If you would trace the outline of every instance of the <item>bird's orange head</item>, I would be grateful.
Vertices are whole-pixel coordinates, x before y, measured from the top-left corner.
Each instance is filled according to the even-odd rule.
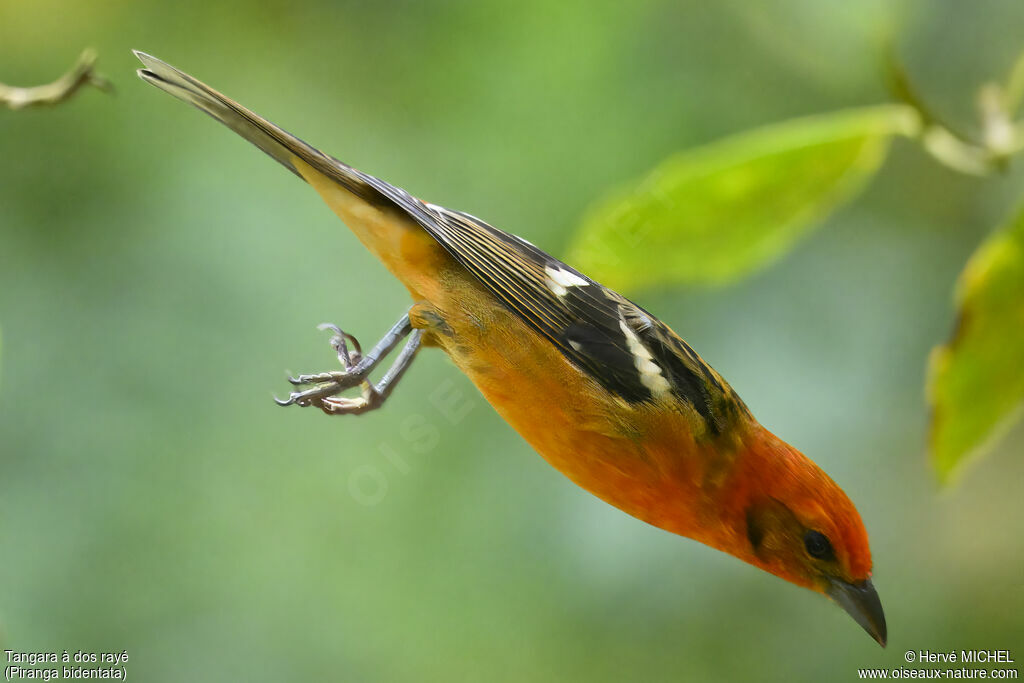
[[[818,466],[797,450],[761,428],[753,435],[737,464],[738,490],[744,492],[731,502],[738,526],[745,530],[745,538],[736,533],[743,550],[735,554],[754,565],[793,583],[825,594],[841,606],[883,647],[887,637],[884,613],[871,580],[872,560],[866,531],[858,512],[843,490]]]

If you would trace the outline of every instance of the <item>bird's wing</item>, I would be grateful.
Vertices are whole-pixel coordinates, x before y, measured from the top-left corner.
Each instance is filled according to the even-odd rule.
[[[630,403],[656,401],[670,397],[686,402],[702,417],[712,435],[724,432],[732,421],[750,413],[728,384],[665,324],[637,305],[520,238],[500,230],[471,215],[423,202],[401,189],[356,170],[359,177],[408,214],[432,236],[495,297],[533,329],[549,340],[567,359],[615,395]]]

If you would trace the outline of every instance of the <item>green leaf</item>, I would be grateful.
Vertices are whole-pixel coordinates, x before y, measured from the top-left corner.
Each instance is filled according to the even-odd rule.
[[[1024,210],[1011,224],[991,237],[972,255],[960,277],[957,288],[958,323],[950,342],[932,351],[929,366],[928,395],[932,410],[930,442],[933,463],[942,481],[948,482],[964,463],[984,453],[1021,414],[1024,406]]]
[[[589,212],[571,245],[567,261],[608,286],[624,289],[671,283],[720,283],[740,277],[780,256],[819,219],[856,194],[866,184],[884,159],[893,134],[915,135],[920,127],[918,115],[906,105],[885,105],[798,119],[744,133],[672,156],[636,185],[603,202]]]

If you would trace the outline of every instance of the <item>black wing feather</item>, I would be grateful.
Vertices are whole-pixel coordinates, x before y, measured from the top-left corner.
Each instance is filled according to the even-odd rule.
[[[500,230],[471,215],[422,202],[406,192],[370,175],[355,171],[367,183],[406,212],[511,311],[556,346],[565,357],[609,391],[631,403],[656,400],[656,392],[643,382],[622,326],[626,326],[643,343],[662,372],[673,395],[691,405],[705,421],[711,433],[722,433],[731,419],[750,413],[728,385],[673,331],[642,308],[515,235]],[[568,273],[588,284],[565,288],[565,293],[557,296],[548,283],[548,269]]]

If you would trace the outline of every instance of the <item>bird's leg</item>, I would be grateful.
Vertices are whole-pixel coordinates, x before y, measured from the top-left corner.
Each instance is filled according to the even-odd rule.
[[[393,364],[378,383],[374,384],[368,381],[361,382],[362,394],[355,398],[328,396],[321,398],[318,406],[327,414],[359,414],[379,408],[384,402],[410,365],[420,347],[423,331],[415,328],[409,335],[405,345]]]
[[[330,342],[337,353],[344,370],[305,375],[289,378],[290,383],[299,387],[315,385],[310,388],[292,392],[287,400],[274,400],[280,405],[317,406],[330,413],[355,412],[365,412],[380,404],[411,361],[419,345],[421,331],[412,329],[408,311],[384,336],[371,350],[363,354],[357,340],[336,326],[328,324],[321,325],[320,329],[332,329],[335,333]],[[377,364],[406,337],[410,337],[396,362],[376,387],[368,382],[367,377]],[[336,405],[329,410],[324,400],[356,385],[363,385],[363,396],[359,399],[332,399]],[[358,404],[355,410],[351,409],[350,402]],[[348,342],[354,347],[350,350]]]

